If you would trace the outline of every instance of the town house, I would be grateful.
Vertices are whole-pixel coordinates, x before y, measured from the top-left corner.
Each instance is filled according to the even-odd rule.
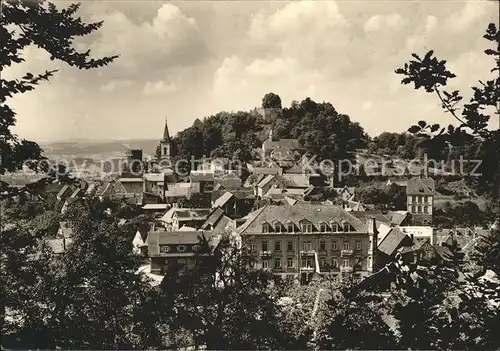
[[[356,278],[361,278],[372,273],[374,268],[374,255],[377,244],[377,232],[374,218],[370,218],[364,221],[359,219],[337,206],[316,204],[297,201],[291,204],[279,205],[267,205],[248,215],[246,222],[236,229],[256,257],[256,268],[268,269],[284,278],[290,276],[300,279],[302,283],[307,283],[316,275],[331,275],[335,278],[341,279],[347,275],[352,275]]]

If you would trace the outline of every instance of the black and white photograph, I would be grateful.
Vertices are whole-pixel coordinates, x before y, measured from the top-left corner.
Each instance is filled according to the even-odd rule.
[[[182,0],[0,0],[0,277],[0,350],[500,350],[500,2],[496,0]]]

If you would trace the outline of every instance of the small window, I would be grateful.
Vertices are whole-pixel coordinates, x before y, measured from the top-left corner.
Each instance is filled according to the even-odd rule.
[[[275,223],[274,226],[274,231],[277,233],[281,233],[281,224],[279,223]]]
[[[343,227],[344,231],[344,232],[348,232],[350,231],[350,227],[351,227],[349,223],[344,223]]]
[[[428,208],[427,206],[424,206],[424,213],[427,214],[429,213]]]
[[[269,232],[269,228],[268,224],[263,224],[262,227],[262,233],[267,233]]]
[[[418,206],[417,208],[417,212],[420,213],[422,213],[422,206]]]
[[[294,266],[294,260],[292,258],[288,258],[287,261],[287,268],[293,268]]]
[[[250,248],[252,252],[256,251],[256,247],[254,242],[253,242],[250,244]]]
[[[349,250],[350,248],[349,242],[347,241],[346,240],[343,244],[343,250]]]
[[[268,251],[268,243],[267,241],[263,241],[261,244],[262,248],[262,251]]]
[[[275,259],[275,266],[273,267],[277,268],[281,268],[281,259]]]
[[[281,251],[281,241],[275,241],[274,244],[275,244],[274,246],[274,250],[277,251]]]
[[[362,247],[361,242],[362,241],[356,241],[355,246],[356,244],[355,248],[356,246],[356,250],[361,250]]]
[[[336,268],[337,266],[338,268],[338,259],[336,258],[332,258],[332,267]]]
[[[333,241],[332,244],[332,250],[338,250],[337,241]]]
[[[320,232],[324,232],[323,233],[327,232],[327,225],[325,223],[321,223],[320,226]]]
[[[350,261],[348,259],[344,259],[343,262],[343,266],[346,267],[350,267]]]
[[[186,251],[186,246],[182,245],[178,245],[177,248],[177,249],[179,252],[183,252]]]
[[[200,245],[194,245],[193,247],[193,251],[197,252],[200,251],[200,247],[201,249]]]
[[[302,243],[302,250],[304,251],[308,251],[312,250],[312,243],[309,241],[307,241]]]
[[[262,268],[266,269],[269,268],[269,264],[268,260],[263,260],[262,263]]]
[[[326,265],[326,261],[323,257],[321,260],[320,258],[320,267],[325,267]]]
[[[294,233],[294,224],[292,223],[288,223],[287,227],[287,231],[290,233]]]
[[[326,251],[326,242],[324,241],[320,241],[319,245],[319,249],[324,251],[325,249]]]
[[[188,260],[187,259],[179,258],[177,261],[178,264],[180,265],[184,265],[188,264]]]
[[[291,251],[295,250],[293,248],[293,243],[294,242],[291,241],[287,242],[287,251]]]
[[[167,245],[164,245],[160,246],[160,252],[163,253],[168,253],[170,251],[170,247]]]
[[[331,224],[332,232],[338,232],[339,230],[338,225],[335,223],[333,223]]]
[[[411,208],[411,212],[414,213],[416,212],[416,206],[412,205]]]

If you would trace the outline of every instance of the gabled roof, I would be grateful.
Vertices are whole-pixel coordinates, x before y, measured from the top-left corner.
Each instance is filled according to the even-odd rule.
[[[263,187],[265,186],[274,179],[275,179],[275,176],[273,175],[267,175],[265,178],[260,181],[257,185],[257,187]]]
[[[156,257],[160,255],[160,245],[196,245],[200,243],[200,238],[204,236],[212,244],[213,237],[212,232],[208,231],[153,231],[148,234],[147,241],[148,251],[149,257]]]
[[[172,213],[171,218],[176,217],[180,220],[206,220],[209,214],[210,214],[210,210],[208,209],[201,209],[179,208],[174,208]],[[170,211],[170,210],[164,215],[165,217]]]
[[[428,178],[414,177],[408,181],[407,187],[406,189],[406,193],[412,195],[433,195],[435,190],[435,183],[432,178]]]
[[[356,217],[360,219],[365,219],[370,217],[375,218],[375,219],[378,223],[382,223],[390,225],[392,220],[382,213],[382,211],[376,211],[378,210],[373,211],[367,210],[369,211],[351,211],[350,213]]]
[[[81,188],[76,188],[74,192],[71,194],[70,198],[76,198],[80,196],[83,191]]]
[[[233,196],[234,195],[230,192],[225,192],[224,194],[214,201],[213,207],[223,207]]]
[[[404,243],[406,238],[407,244],[412,241],[408,235],[396,228],[392,228],[382,241],[378,246],[378,250],[389,256],[391,256],[396,253],[397,249],[399,249]],[[413,244],[411,242],[410,247]]]
[[[407,219],[409,215],[407,211],[389,211],[386,216],[390,218],[392,224],[393,223],[395,225],[400,225]]]
[[[71,188],[67,185],[64,185],[58,193],[57,196],[59,198],[63,198],[64,196],[68,196],[70,192],[72,192]]]
[[[277,175],[281,173],[281,168],[277,167],[252,167],[252,169],[249,168],[249,171],[254,174],[274,175]]]
[[[148,181],[149,182],[154,182],[161,183],[165,182],[167,175],[168,174],[172,174],[172,172],[168,172],[168,173],[165,171],[161,173],[145,173],[143,176],[144,180]]]
[[[239,229],[240,234],[257,234],[262,233],[261,223],[266,222],[271,223],[274,219],[284,223],[288,220],[296,224],[304,220],[310,221],[313,225],[317,225],[322,220],[328,222],[334,221],[340,223],[344,221],[350,224],[358,232],[366,232],[367,226],[365,222],[358,219],[338,206],[315,204],[304,202],[296,202],[293,206],[287,205],[267,205],[252,213],[244,224]]]
[[[207,219],[203,225],[202,224],[201,229],[205,230],[212,226],[216,225],[220,219],[224,216],[224,212],[221,208],[217,207],[208,215]]]
[[[190,182],[212,181],[216,180],[213,172],[201,171],[199,172],[195,171],[191,171],[190,175],[189,176]]]
[[[142,207],[145,210],[167,210],[169,206],[170,205],[166,204],[161,203],[159,204],[147,204]]]

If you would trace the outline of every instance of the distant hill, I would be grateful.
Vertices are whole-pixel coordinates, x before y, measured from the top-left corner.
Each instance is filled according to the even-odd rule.
[[[120,157],[125,156],[126,149],[142,149],[145,155],[154,155],[156,148],[158,144],[158,140],[148,139],[133,139],[129,140],[116,140],[112,141],[106,140],[101,141],[93,140],[74,140],[58,142],[41,142],[40,145],[44,151],[44,155],[50,159],[67,158],[91,158],[95,160],[100,160],[112,157]]]

